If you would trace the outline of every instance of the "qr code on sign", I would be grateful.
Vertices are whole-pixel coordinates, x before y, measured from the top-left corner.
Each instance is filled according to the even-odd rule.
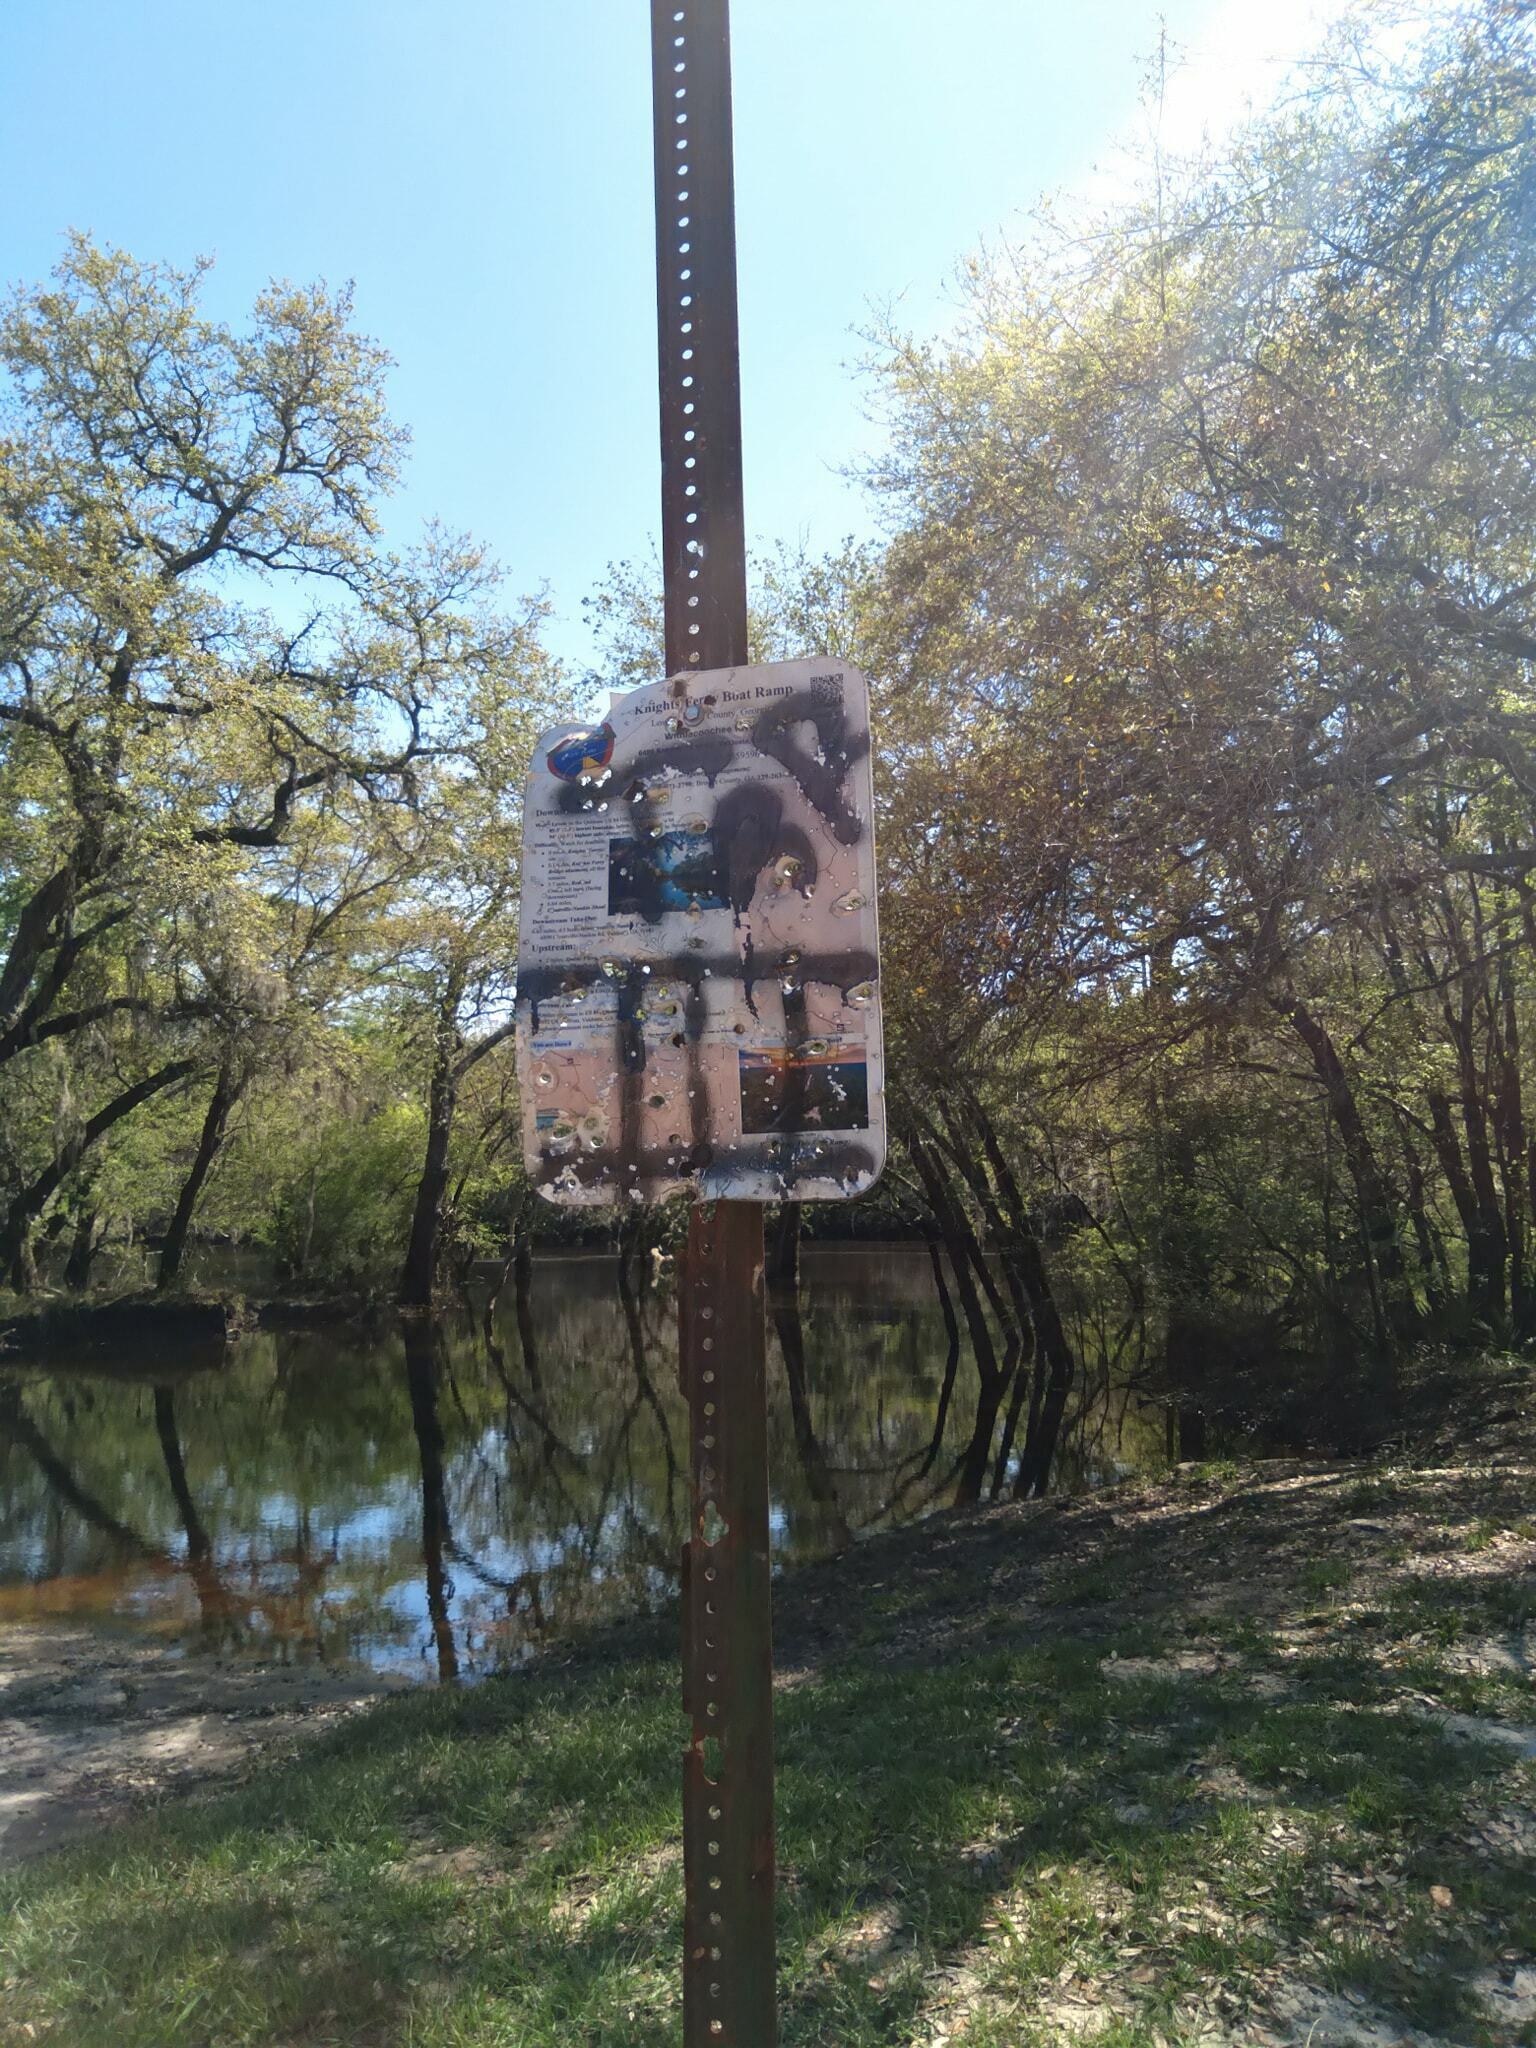
[[[816,701],[825,704],[841,704],[843,696],[843,673],[839,671],[834,673],[812,675],[810,679],[811,694]]]

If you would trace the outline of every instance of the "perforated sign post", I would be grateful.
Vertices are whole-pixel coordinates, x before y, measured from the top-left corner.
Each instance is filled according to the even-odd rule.
[[[867,686],[857,669],[826,657],[748,667],[727,0],[652,0],[667,679],[617,698],[606,717],[544,734],[527,778],[518,988],[519,1060],[527,1170],[548,1200],[580,1206],[690,1201],[680,1292],[680,1375],[691,1418],[691,1530],[683,1555],[684,1693],[692,1733],[684,1765],[684,2048],[769,2048],[775,2038],[773,1771],[762,1202],[845,1199],[867,1190],[884,1165],[885,1126]]]

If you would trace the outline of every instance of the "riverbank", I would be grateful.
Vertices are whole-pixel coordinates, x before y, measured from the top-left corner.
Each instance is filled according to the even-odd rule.
[[[1536,2039],[1536,1437],[1523,1390],[1458,1461],[1432,1445],[1391,1461],[1186,1468],[1169,1484],[940,1518],[786,1577],[777,1602],[784,2047],[1101,2040],[1117,2048],[1189,2041],[1527,2044]],[[673,2041],[680,1906],[677,1764],[681,1735],[669,1620],[619,1629],[473,1690],[417,1693],[354,1713],[298,1753],[273,1754],[237,1788],[183,1799],[1,1879],[0,2042],[148,2048],[345,2044],[350,2048],[629,2048]]]
[[[35,1622],[6,1621],[0,1631],[0,1868],[124,1822],[169,1799],[237,1780],[334,1726],[337,1720],[403,1687],[407,1681],[360,1669],[188,1654],[179,1643],[121,1629],[55,1617]]]
[[[132,1374],[156,1369],[168,1350],[177,1357],[176,1375],[216,1364],[228,1343],[254,1330],[286,1330],[380,1324],[396,1313],[391,1307],[342,1293],[318,1297],[211,1295],[167,1295],[139,1291],[84,1299],[50,1298],[23,1306],[15,1297],[0,1300],[0,1362],[54,1363],[83,1360],[98,1371],[105,1363]]]

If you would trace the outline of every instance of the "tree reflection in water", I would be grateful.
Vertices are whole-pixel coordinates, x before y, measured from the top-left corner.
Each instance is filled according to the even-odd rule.
[[[162,1356],[141,1374],[129,1362],[0,1368],[0,1617],[64,1612],[132,1619],[234,1652],[297,1659],[356,1659],[450,1683],[520,1660],[549,1638],[672,1595],[686,1514],[685,1418],[676,1383],[676,1299],[645,1258],[540,1258],[463,1313],[242,1338],[223,1367],[180,1373]],[[771,1456],[775,1557],[782,1562],[834,1552],[870,1528],[950,1498],[973,1423],[952,1305],[939,1298],[924,1250],[807,1249],[798,1286],[775,1286],[770,1311]],[[1090,1423],[1105,1435],[1107,1455],[1151,1466],[1165,1456],[1161,1412],[1129,1401],[1123,1415],[1085,1402],[1071,1448],[1084,1458]]]
[[[439,1680],[445,1684],[457,1682],[460,1672],[450,1613],[453,1585],[445,1569],[445,1552],[452,1541],[444,1466],[444,1439],[437,1408],[437,1373],[441,1339],[440,1327],[434,1318],[411,1314],[402,1317],[406,1378],[420,1467],[421,1543],[425,1572],[425,1593]]]

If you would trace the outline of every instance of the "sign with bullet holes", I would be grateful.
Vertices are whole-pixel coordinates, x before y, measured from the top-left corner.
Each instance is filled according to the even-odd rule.
[[[864,675],[844,663],[814,659],[691,673],[625,694],[601,722],[555,728],[540,739],[526,783],[517,1013],[525,1165],[546,1199],[571,1206],[655,1202],[677,1195],[762,1201],[847,1199],[869,1189],[883,1167],[886,1146],[868,694]]]

